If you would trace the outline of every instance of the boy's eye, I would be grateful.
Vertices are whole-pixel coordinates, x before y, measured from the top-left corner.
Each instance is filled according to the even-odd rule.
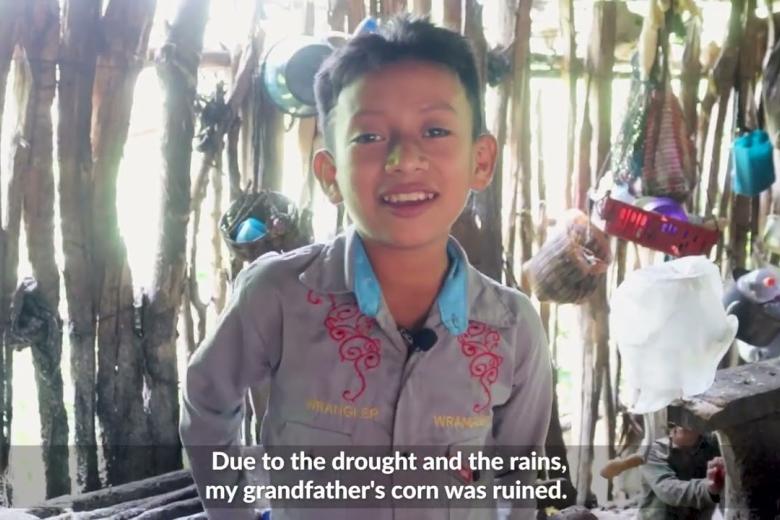
[[[352,140],[353,143],[362,144],[366,144],[381,141],[381,136],[377,134],[369,133],[365,133],[359,135]]]
[[[448,130],[443,128],[436,127],[425,129],[424,135],[427,137],[442,137],[450,135],[452,133]]]

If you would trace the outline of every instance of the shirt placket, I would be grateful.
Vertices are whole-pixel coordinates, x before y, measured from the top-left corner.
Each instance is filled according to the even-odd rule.
[[[408,457],[410,453],[409,449],[415,446],[415,439],[408,438],[409,423],[420,425],[419,408],[414,404],[418,401],[409,392],[409,382],[415,373],[424,355],[429,352],[413,351],[409,354],[409,349],[387,309],[383,306],[377,317],[377,323],[393,349],[402,351],[405,358],[400,375],[400,379],[395,386],[397,390],[395,397],[392,430],[392,449]],[[419,520],[420,511],[406,508],[393,508],[392,515],[393,520]],[[390,478],[390,486],[403,483],[393,474]],[[430,326],[427,321],[425,326]]]

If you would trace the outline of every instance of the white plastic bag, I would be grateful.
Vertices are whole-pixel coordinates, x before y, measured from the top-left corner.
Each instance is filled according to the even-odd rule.
[[[676,399],[705,392],[713,383],[717,365],[735,338],[738,326],[737,318],[726,314],[722,304],[723,288],[717,267],[704,256],[691,256],[631,272],[615,291],[610,303],[610,330],[622,356],[628,390],[627,397],[631,410],[636,413],[649,413],[663,408]]]

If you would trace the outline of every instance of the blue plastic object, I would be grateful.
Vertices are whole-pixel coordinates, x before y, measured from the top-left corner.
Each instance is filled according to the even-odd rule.
[[[236,242],[241,243],[251,242],[264,236],[267,232],[266,226],[259,220],[253,217],[250,217],[245,220],[239,225],[236,237]]]
[[[732,148],[733,165],[732,188],[735,193],[746,196],[755,196],[771,186],[775,179],[773,160],[773,147],[766,132],[762,130],[756,130],[735,139]]]
[[[261,516],[261,520],[271,520],[271,511],[269,510],[267,510],[263,512]]]
[[[357,35],[367,33],[375,33],[378,29],[378,21],[374,18],[369,16],[363,19],[356,28],[353,32],[353,35]]]

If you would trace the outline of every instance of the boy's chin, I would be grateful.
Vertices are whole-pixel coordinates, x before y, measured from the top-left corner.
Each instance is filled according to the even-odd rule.
[[[442,232],[430,231],[426,231],[418,229],[412,230],[401,230],[389,232],[370,234],[368,239],[389,248],[402,249],[408,250],[413,249],[421,249],[436,245],[445,245],[449,234],[448,229]]]

